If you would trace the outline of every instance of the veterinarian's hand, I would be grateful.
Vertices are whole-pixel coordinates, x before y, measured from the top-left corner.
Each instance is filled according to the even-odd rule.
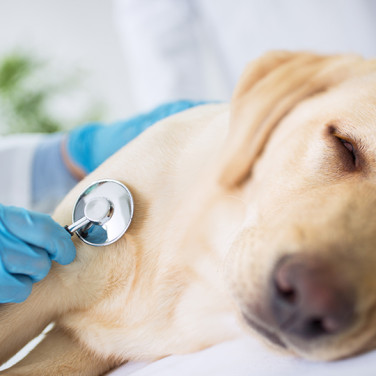
[[[37,282],[44,278],[48,273],[50,269],[52,260],[64,265],[68,264],[74,260],[76,252],[74,245],[68,232],[48,215],[29,211],[25,209],[0,205],[0,303],[16,303],[24,301],[31,292],[33,283]]]
[[[137,116],[125,121],[121,121],[114,124],[106,126],[99,124],[91,124],[85,125],[74,130],[69,133],[66,141],[65,148],[68,157],[73,164],[87,174],[92,171],[123,146],[135,138],[146,129],[158,121],[173,114],[206,102],[183,101],[179,101],[160,106],[148,113]]]

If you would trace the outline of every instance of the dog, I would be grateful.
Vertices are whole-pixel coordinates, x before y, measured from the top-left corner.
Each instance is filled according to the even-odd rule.
[[[28,356],[1,375],[99,375],[129,360],[154,360],[168,355],[193,352],[238,336],[247,328],[261,337],[274,348],[309,359],[328,361],[352,356],[376,348],[376,273],[376,224],[373,213],[376,207],[376,61],[354,56],[320,56],[312,53],[270,52],[248,65],[235,90],[231,103],[203,105],[166,118],[146,131],[106,161],[68,194],[55,211],[54,218],[62,225],[69,224],[74,203],[82,191],[94,181],[105,178],[117,179],[128,186],[135,199],[135,215],[129,230],[119,241],[103,248],[90,247],[74,237],[77,259],[67,267],[54,263],[48,277],[36,284],[30,297],[21,304],[3,304],[0,308],[0,364],[8,359],[52,322],[56,325]]]

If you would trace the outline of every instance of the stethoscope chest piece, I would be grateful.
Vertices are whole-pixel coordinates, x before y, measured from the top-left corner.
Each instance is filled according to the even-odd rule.
[[[132,195],[125,185],[115,180],[107,179],[93,182],[79,197],[75,204],[72,216],[73,224],[65,227],[72,236],[74,232],[84,242],[90,245],[97,246],[104,246],[115,242],[122,237],[130,225],[133,215],[134,205]]]

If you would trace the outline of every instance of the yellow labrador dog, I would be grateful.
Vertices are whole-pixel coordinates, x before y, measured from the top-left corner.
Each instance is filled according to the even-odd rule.
[[[275,52],[267,54],[249,65],[236,88],[231,105],[223,104],[204,105],[167,118],[155,125],[108,160],[70,192],[57,209],[53,217],[63,225],[69,224],[73,205],[80,193],[94,180],[109,178],[119,180],[129,187],[135,198],[135,219],[125,236],[115,244],[102,248],[89,247],[76,238],[77,258],[70,266],[54,265],[48,277],[37,284],[28,300],[20,304],[9,304],[0,306],[0,363],[4,362],[53,321],[57,324],[41,343],[19,364],[1,373],[5,375],[99,375],[128,360],[142,359],[152,360],[172,354],[192,352],[235,337],[241,332],[237,318],[279,348],[309,359],[331,360],[350,356],[376,347],[376,63],[354,56],[322,56],[306,53]]]

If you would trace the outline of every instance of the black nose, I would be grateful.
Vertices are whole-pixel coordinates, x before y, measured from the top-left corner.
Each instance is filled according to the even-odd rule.
[[[306,339],[310,339],[338,333],[347,328],[351,322],[354,314],[352,294],[348,288],[340,278],[336,277],[335,270],[329,263],[315,259],[306,255],[294,255],[284,257],[277,263],[272,276],[272,286],[271,303],[272,313],[279,328],[284,332]]]

